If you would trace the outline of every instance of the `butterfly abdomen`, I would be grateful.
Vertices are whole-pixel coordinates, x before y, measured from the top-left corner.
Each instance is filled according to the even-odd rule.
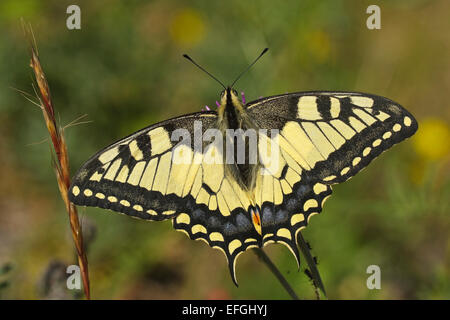
[[[254,189],[256,178],[256,174],[259,164],[257,146],[258,142],[258,128],[249,118],[242,103],[238,100],[235,94],[232,94],[231,89],[227,89],[226,95],[223,100],[219,112],[223,116],[218,118],[218,128],[220,128],[224,140],[223,147],[223,157],[228,171],[239,183],[243,189],[250,190]]]

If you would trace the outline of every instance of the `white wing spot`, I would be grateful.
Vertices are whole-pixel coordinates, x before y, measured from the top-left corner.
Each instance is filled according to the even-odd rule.
[[[128,207],[130,206],[130,202],[126,200],[121,200],[120,203],[122,205]]]
[[[360,157],[355,157],[353,160],[352,165],[355,166],[356,166],[360,163],[361,159]]]
[[[372,144],[373,147],[377,147],[381,144],[382,140],[380,139],[376,139]]]
[[[392,135],[393,134],[389,131],[387,132],[385,132],[382,137],[383,137],[384,140],[389,139]]]
[[[100,199],[105,199],[105,195],[102,193],[96,193],[96,195],[95,196]]]
[[[113,203],[117,202],[119,200],[117,198],[113,196],[110,196],[106,199],[109,199],[107,200]]]
[[[405,116],[404,118],[404,122],[405,126],[410,126],[412,123],[411,117],[410,119],[408,116]]]
[[[72,189],[72,191],[73,195],[78,196],[80,192],[80,190],[78,186],[74,186]]]
[[[84,191],[84,195],[88,197],[92,196],[93,194],[93,192],[89,189],[85,189]]]
[[[368,155],[371,151],[371,147],[366,147],[363,151],[363,155],[364,157]]]

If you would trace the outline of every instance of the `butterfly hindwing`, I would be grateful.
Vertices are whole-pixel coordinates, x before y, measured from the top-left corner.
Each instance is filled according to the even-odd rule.
[[[245,193],[231,177],[225,176],[221,182],[221,186],[218,192],[210,195],[210,201],[217,201],[217,205],[212,208],[207,205],[198,202],[192,205],[190,213],[182,213],[172,220],[174,228],[187,234],[191,239],[204,241],[212,247],[221,250],[226,256],[230,273],[234,283],[237,285],[235,273],[235,266],[237,258],[244,251],[252,247],[257,247],[261,246],[260,236],[255,230],[249,217],[248,210],[250,205]]]
[[[300,261],[297,244],[297,236],[299,231],[307,226],[311,216],[320,213],[325,202],[331,194],[331,186],[318,182],[310,181],[306,172],[299,170],[299,166],[293,163],[291,158],[287,161],[284,159],[290,157],[283,151],[280,152],[280,166],[282,169],[278,172],[273,173],[265,171],[258,176],[256,191],[256,200],[261,212],[261,220],[263,233],[262,238],[263,245],[274,243],[282,243],[288,248],[297,260],[298,268],[300,265]]]

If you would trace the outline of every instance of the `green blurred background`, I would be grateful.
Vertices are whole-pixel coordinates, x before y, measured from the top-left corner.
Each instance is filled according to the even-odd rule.
[[[248,101],[264,96],[289,92],[313,90],[344,90],[368,92],[388,97],[400,103],[417,117],[420,129],[415,136],[384,154],[353,179],[335,188],[321,215],[315,217],[303,234],[311,243],[329,297],[335,299],[450,299],[450,250],[449,179],[450,109],[448,104],[450,84],[450,1],[417,0],[377,1],[381,8],[381,30],[368,30],[366,8],[375,1],[241,1],[124,1],[115,0],[77,1],[1,0],[0,8],[0,299],[76,298],[81,295],[65,290],[65,265],[75,264],[75,256],[67,216],[55,180],[46,130],[40,110],[22,97],[14,88],[33,93],[28,44],[21,25],[20,17],[32,25],[61,126],[65,126],[86,113],[91,123],[67,127],[65,133],[73,172],[95,152],[121,137],[148,125],[180,114],[198,111],[205,105],[214,106],[221,87],[180,56],[186,52],[227,84],[267,46],[271,50],[236,86],[245,93]],[[79,209],[88,239],[88,254],[93,299],[148,299],[181,298],[204,299],[285,299],[289,297],[264,264],[251,251],[242,255],[237,264],[238,289],[233,285],[222,253],[173,230],[169,221],[159,223],[140,221],[101,209]],[[315,295],[311,284],[303,272],[298,272],[293,257],[283,245],[269,245],[266,251],[302,298],[313,299]],[[71,3],[81,6],[81,30],[68,30],[66,9]],[[368,290],[366,269],[370,264],[381,267],[381,290]]]

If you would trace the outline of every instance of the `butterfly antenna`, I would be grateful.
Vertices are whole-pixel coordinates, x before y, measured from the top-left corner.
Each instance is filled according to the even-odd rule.
[[[241,73],[232,84],[231,87],[233,87],[236,82],[240,79],[242,75],[246,73],[263,55],[269,50],[269,48],[265,48],[257,58]]]
[[[210,73],[198,64],[189,56],[187,54],[183,54],[183,57],[190,61],[191,62],[200,69],[207,74],[212,78],[218,82],[224,89],[226,89],[225,85],[223,83]]]

